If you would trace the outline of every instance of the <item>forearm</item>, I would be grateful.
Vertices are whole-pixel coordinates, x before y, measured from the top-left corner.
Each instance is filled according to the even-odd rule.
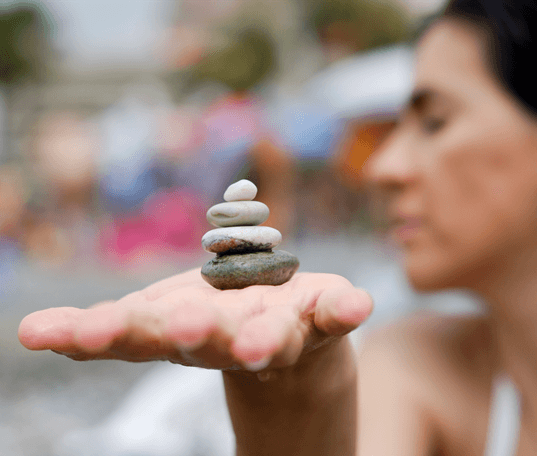
[[[262,383],[256,375],[228,372],[224,372],[224,381],[229,409],[236,436],[238,456],[300,455],[347,456],[356,454],[357,410],[357,371],[352,346],[347,337],[330,346],[322,348],[306,356],[300,366],[278,371],[276,378]]]

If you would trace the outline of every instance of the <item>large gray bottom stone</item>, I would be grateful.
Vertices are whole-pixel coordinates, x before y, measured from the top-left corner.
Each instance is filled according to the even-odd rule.
[[[289,281],[299,267],[298,258],[282,249],[274,252],[259,252],[218,256],[205,264],[201,271],[202,277],[215,288],[223,290],[228,289],[239,289],[254,285],[279,285]]]

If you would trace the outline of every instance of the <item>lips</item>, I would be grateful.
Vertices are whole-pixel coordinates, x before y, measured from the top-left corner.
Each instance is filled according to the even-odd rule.
[[[392,233],[396,240],[404,244],[411,242],[418,234],[422,230],[423,224],[422,220],[418,217],[404,216],[399,216],[394,220]]]

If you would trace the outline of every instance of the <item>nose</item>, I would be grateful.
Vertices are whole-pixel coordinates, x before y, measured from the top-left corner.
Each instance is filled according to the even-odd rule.
[[[411,183],[415,176],[415,164],[413,163],[411,149],[411,137],[396,128],[392,133],[372,155],[367,162],[364,168],[364,176],[367,183],[374,188],[380,188],[385,190],[394,189],[398,189]]]

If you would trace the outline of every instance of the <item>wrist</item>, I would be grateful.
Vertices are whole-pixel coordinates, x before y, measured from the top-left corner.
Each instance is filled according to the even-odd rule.
[[[303,356],[297,364],[286,368],[270,369],[260,373],[241,371],[224,371],[223,374],[226,392],[230,393],[237,389],[237,399],[261,401],[265,400],[272,404],[274,400],[292,398],[294,399],[319,395],[336,394],[340,390],[356,384],[357,378],[357,371],[354,350],[348,337],[344,337],[335,342],[319,348]]]
[[[301,358],[300,363],[291,367],[274,371],[274,377],[267,381],[261,381],[256,374],[244,372],[224,372],[224,381],[228,405],[236,436],[238,455],[314,455],[351,454],[355,453],[357,410],[357,372],[352,343],[345,337],[324,347],[319,348]]]

